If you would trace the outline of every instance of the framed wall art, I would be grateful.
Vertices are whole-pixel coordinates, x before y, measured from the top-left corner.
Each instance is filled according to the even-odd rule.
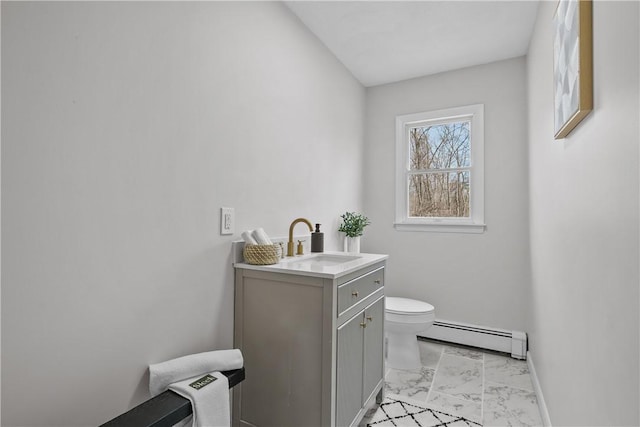
[[[554,139],[561,139],[567,136],[589,113],[593,108],[593,68],[592,35],[592,0],[560,0],[553,18],[554,45]]]

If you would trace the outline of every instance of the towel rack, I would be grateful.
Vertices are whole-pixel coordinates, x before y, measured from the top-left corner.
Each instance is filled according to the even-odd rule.
[[[102,425],[99,427],[170,427],[187,417],[193,412],[191,402],[187,399],[170,390],[168,390],[148,400]],[[245,368],[222,372],[228,379],[230,389],[241,382],[245,379]]]

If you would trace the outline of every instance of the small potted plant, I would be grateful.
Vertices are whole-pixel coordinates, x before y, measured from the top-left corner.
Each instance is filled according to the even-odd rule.
[[[343,221],[339,228],[339,232],[345,232],[345,252],[360,252],[360,236],[362,236],[365,227],[370,224],[369,219],[364,215],[353,212],[345,212],[341,217]]]

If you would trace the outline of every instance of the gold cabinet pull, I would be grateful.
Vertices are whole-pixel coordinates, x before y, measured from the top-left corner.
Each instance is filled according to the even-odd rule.
[[[373,320],[373,317],[371,316],[367,316],[366,319],[370,322],[374,321]]]
[[[366,322],[362,322],[361,324],[360,322],[360,326],[364,328],[366,328],[367,325]]]
[[[357,291],[353,291],[352,294],[352,296],[357,298],[359,296],[359,292]]]
[[[382,282],[379,280],[374,280],[375,285],[376,284],[380,284]]]

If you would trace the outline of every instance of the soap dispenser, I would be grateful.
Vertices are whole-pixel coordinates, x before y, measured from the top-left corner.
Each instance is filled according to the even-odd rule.
[[[324,252],[324,233],[320,232],[320,228],[321,224],[315,224],[316,229],[311,235],[311,252]]]

